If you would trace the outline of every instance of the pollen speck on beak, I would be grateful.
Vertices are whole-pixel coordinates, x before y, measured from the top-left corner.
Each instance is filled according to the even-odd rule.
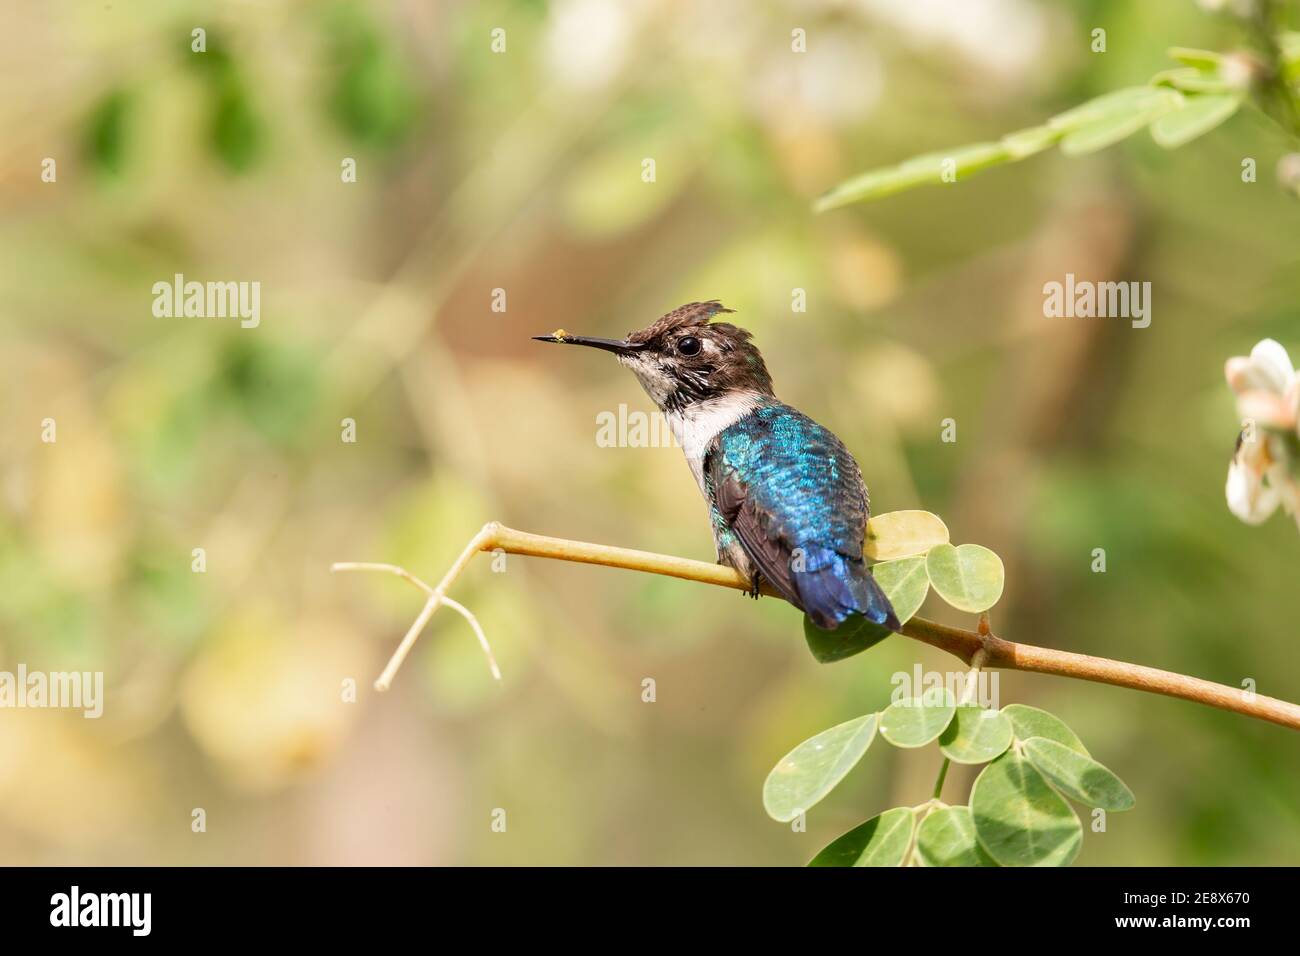
[[[552,334],[555,340],[559,341],[563,341],[567,335],[566,330],[561,328],[555,330]]]

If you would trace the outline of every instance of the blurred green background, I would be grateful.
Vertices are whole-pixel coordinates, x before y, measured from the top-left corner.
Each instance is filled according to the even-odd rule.
[[[801,864],[833,837],[884,808],[928,798],[940,755],[877,747],[797,833],[763,815],[759,788],[777,758],[812,733],[887,703],[893,672],[954,662],[902,637],[834,666],[813,662],[794,608],[685,582],[511,556],[502,574],[479,558],[452,594],[479,613],[506,676],[495,686],[464,620],[443,610],[386,697],[369,686],[422,602],[410,586],[375,575],[329,575],[333,560],[394,561],[433,581],[488,518],[531,531],[713,559],[705,511],[679,449],[597,447],[596,414],[652,406],[609,357],[545,348],[528,337],[554,329],[617,336],[688,300],[719,297],[758,338],[783,398],[834,429],[860,458],[877,512],[922,506],[1005,558],[1009,584],[993,623],[1009,639],[1142,662],[1298,701],[1296,527],[1285,517],[1251,529],[1228,514],[1222,489],[1237,422],[1222,363],[1269,335],[1298,350],[1297,207],[1270,180],[1286,142],[1268,122],[1245,112],[1204,140],[1169,154],[1142,137],[1083,161],[1050,154],[964,182],[814,217],[809,201],[845,176],[927,150],[996,136],[1164,68],[1169,44],[1226,48],[1241,41],[1236,25],[1188,0],[721,2],[59,2],[10,4],[0,42],[0,669],[103,669],[108,691],[102,720],[52,710],[0,711],[0,863]],[[1300,737],[1281,728],[1182,702],[1048,677],[1002,674],[1000,696],[1058,712],[1138,794],[1138,808],[1085,837],[1081,865],[1300,863]],[[1065,276],[1152,282],[1152,324],[1042,317],[1042,285]],[[153,317],[151,286],[180,272],[188,279],[261,282],[262,322]],[[957,802],[972,776],[955,766],[944,791]],[[967,624],[932,596],[923,614]],[[1259,160],[1260,182],[1241,182],[1242,158]],[[1107,29],[1107,53],[1089,52],[1093,28]],[[958,420],[957,443],[938,440],[946,417]],[[207,30],[207,53],[190,52],[193,28]],[[58,443],[40,442],[44,418],[57,420]],[[357,160],[357,183],[340,181],[344,157]],[[807,53],[791,53],[792,29],[807,31]],[[1096,547],[1107,549],[1107,573],[1089,571]],[[807,290],[807,313],[790,311],[794,288]],[[340,441],[342,419],[356,419],[357,442]],[[207,573],[190,571],[195,547],[207,550]],[[44,158],[57,160],[57,183],[41,182]],[[656,679],[657,702],[641,702],[643,678]]]

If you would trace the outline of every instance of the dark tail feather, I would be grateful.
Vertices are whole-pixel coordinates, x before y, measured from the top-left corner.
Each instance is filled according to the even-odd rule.
[[[847,559],[830,549],[810,547],[803,549],[805,569],[792,574],[793,580],[804,610],[817,626],[825,630],[833,630],[853,614],[859,614],[894,631],[900,630],[901,625],[887,597],[863,561]]]

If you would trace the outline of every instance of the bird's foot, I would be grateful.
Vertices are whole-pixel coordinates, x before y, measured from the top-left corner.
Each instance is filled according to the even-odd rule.
[[[759,573],[756,571],[751,574],[750,586],[747,592],[748,596],[756,600],[761,596],[761,590],[762,580]]]

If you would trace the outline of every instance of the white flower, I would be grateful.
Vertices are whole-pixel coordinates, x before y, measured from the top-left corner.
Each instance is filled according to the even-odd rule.
[[[1285,349],[1275,341],[1267,339],[1257,344],[1248,357],[1239,356],[1229,359],[1225,365],[1225,377],[1236,395],[1243,428],[1228,472],[1225,493],[1229,509],[1244,522],[1261,524],[1281,505],[1286,513],[1294,515],[1300,525],[1300,489],[1295,478],[1300,466],[1300,432],[1297,427],[1300,408],[1300,379]]]

